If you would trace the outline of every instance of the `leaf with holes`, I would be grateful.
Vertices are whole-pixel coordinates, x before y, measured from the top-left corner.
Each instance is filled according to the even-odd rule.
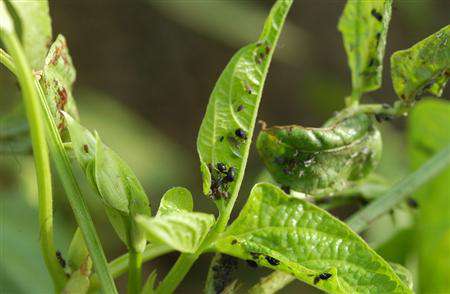
[[[380,133],[374,126],[371,118],[363,113],[342,120],[329,127],[319,128],[306,128],[298,125],[284,126],[276,126],[268,128],[263,128],[257,139],[257,149],[261,159],[275,180],[282,185],[302,192],[316,194],[328,194],[348,187],[351,182],[364,178],[374,169],[380,160],[382,145]]]
[[[293,274],[300,280],[330,293],[411,293],[407,286],[401,281],[389,264],[379,256],[355,233],[346,225],[325,211],[306,201],[288,195],[278,188],[270,184],[264,183],[255,186],[252,190],[248,201],[238,217],[214,244],[214,248],[220,252],[247,260],[252,263]]]
[[[347,53],[349,64],[351,70],[353,90],[360,93],[376,90],[381,86],[381,80],[383,60],[386,42],[386,37],[391,16],[391,10],[392,0],[384,0],[380,1],[348,1],[339,22],[338,27],[343,36],[345,49]]]
[[[259,104],[271,59],[288,11],[292,3],[292,0],[281,0],[276,2],[267,19],[262,33],[258,41],[244,47],[235,54],[219,78],[212,93],[207,107],[206,114],[201,125],[197,142],[197,147],[201,163],[201,171],[203,175],[203,190],[205,194],[211,196],[215,199],[220,198],[227,198],[229,194],[233,195],[240,184],[245,168]],[[217,163],[223,163],[227,170],[231,170],[236,175],[225,180],[225,174],[217,170]]]
[[[422,94],[427,93],[440,97],[450,76],[450,24],[415,45],[408,49],[395,52],[391,57],[391,73],[394,89],[398,96],[405,102],[410,104]]]

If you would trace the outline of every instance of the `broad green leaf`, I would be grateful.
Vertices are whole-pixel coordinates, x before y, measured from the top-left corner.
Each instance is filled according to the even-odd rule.
[[[211,95],[204,118],[201,125],[197,142],[197,147],[201,163],[201,171],[203,175],[203,187],[204,193],[215,198],[227,198],[227,194],[233,195],[241,182],[248,155],[259,104],[261,97],[270,62],[288,11],[293,0],[279,0],[275,4],[268,17],[259,40],[244,47],[235,54],[219,78]],[[215,167],[217,163],[223,163],[228,168],[235,168],[237,173],[234,181],[225,185],[219,185],[222,175],[213,170],[208,169],[208,165]]]
[[[148,240],[157,243],[164,243],[177,250],[182,252],[193,253],[197,250],[203,240],[214,222],[214,216],[206,213],[190,212],[176,212],[172,213],[154,217],[149,217],[140,215],[135,218],[137,222],[146,233]]]
[[[381,86],[381,80],[383,60],[385,49],[387,32],[391,15],[391,10],[392,0],[378,0],[374,1],[348,0],[344,9],[343,14],[340,19],[338,27],[343,36],[345,49],[348,57],[348,62],[351,70],[353,91],[360,93],[376,90]]]
[[[321,128],[307,128],[296,125],[284,126],[264,127],[257,139],[257,149],[261,159],[275,180],[280,184],[301,192],[322,194],[331,193],[335,191],[342,190],[350,185],[350,182],[362,179],[370,173],[380,160],[382,145],[380,133],[373,124],[372,119],[364,114],[347,118],[329,127]]]
[[[214,244],[216,250],[263,266],[293,274],[300,280],[330,293],[411,293],[407,286],[398,278],[390,265],[379,256],[355,233],[346,225],[325,211],[306,201],[288,195],[278,188],[270,184],[264,183],[255,186],[251,192],[249,199],[238,217]]]
[[[407,103],[413,103],[416,98],[425,93],[428,93],[440,97],[450,76],[450,24],[415,45],[408,49],[395,52],[391,57],[391,73],[394,89],[398,96]]]
[[[65,126],[64,118],[62,111],[69,113],[72,117],[78,117],[78,113],[76,108],[75,101],[72,94],[72,86],[76,77],[76,72],[70,56],[65,38],[60,34],[51,46],[45,61],[45,65],[42,70],[40,82],[44,91],[47,101],[54,120],[60,132],[64,130]]]
[[[191,212],[193,209],[193,204],[192,195],[190,191],[185,188],[181,187],[176,187],[167,191],[163,196],[160,202],[160,205],[158,210],[157,215],[158,216],[166,215],[175,212],[180,212],[184,211]]]
[[[419,260],[418,264],[419,274],[419,287],[421,293],[450,293],[449,275],[450,253],[450,199],[449,194],[450,166],[438,176],[428,183],[414,195],[419,203],[419,208],[414,237],[417,242]],[[450,103],[446,101],[428,100],[420,103],[413,109],[409,121],[409,146],[412,168],[417,169],[432,156],[450,143]]]
[[[413,290],[413,278],[411,273],[408,269],[403,266],[399,264],[390,262],[391,267],[393,268],[398,277],[402,280],[404,284],[408,286],[409,289]]]
[[[30,65],[34,69],[41,69],[44,64],[44,60],[51,42],[52,38],[51,19],[49,13],[49,6],[47,0],[33,1],[10,0],[6,3],[11,5],[15,9],[12,12],[16,25],[16,29]]]

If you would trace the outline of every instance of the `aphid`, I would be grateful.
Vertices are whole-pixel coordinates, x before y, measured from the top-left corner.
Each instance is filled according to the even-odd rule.
[[[58,261],[61,266],[61,267],[65,268],[66,264],[66,262],[62,256],[61,252],[58,249],[56,252],[56,257]]]
[[[239,105],[237,108],[237,112],[239,112],[243,110],[244,108],[244,106],[243,105]]]
[[[314,284],[316,284],[321,280],[327,280],[333,275],[329,273],[323,273],[319,275],[314,278]]]
[[[85,153],[89,153],[89,148],[87,144],[84,144],[83,147],[83,149]]]
[[[235,130],[235,135],[240,138],[242,139],[246,139],[247,137],[246,132],[243,130],[239,128]]]
[[[266,46],[265,49],[265,54],[268,55],[270,53],[271,49],[269,46]]]
[[[224,140],[224,136],[220,136],[219,139],[220,143],[221,142]]]
[[[228,170],[225,178],[226,182],[233,182],[236,176],[236,168],[232,167],[231,166]]]
[[[252,94],[253,92],[253,90],[251,86],[247,84],[245,84],[245,90],[248,94]]]
[[[281,186],[281,188],[286,194],[290,194],[290,187],[288,186]]]
[[[258,266],[258,264],[253,260],[246,260],[246,261],[248,265],[249,266],[253,268],[257,268]]]
[[[259,259],[259,256],[262,254],[254,252],[250,252],[250,256],[251,255],[253,259]]]
[[[220,172],[225,173],[227,169],[225,164],[219,162],[218,164],[217,162],[217,168]]]
[[[266,254],[265,258],[270,265],[275,266],[279,265],[280,263],[281,262],[277,259],[267,255]]]
[[[407,201],[408,206],[412,208],[418,208],[419,206],[418,202],[414,199],[412,198],[408,198]]]
[[[234,239],[231,241],[231,245],[233,245],[237,244],[238,241],[235,239]]]
[[[381,22],[383,17],[381,14],[374,9],[371,10],[371,15],[377,19],[377,20]]]

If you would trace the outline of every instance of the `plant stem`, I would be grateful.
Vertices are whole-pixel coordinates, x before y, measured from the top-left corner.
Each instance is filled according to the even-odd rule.
[[[129,264],[128,287],[128,293],[131,294],[136,294],[140,293],[141,287],[141,282],[142,260],[142,253],[136,251],[132,249],[129,252]]]
[[[366,207],[359,211],[345,221],[354,231],[359,233],[366,229],[370,223],[384,213],[388,212],[395,206],[405,199],[409,195],[438,174],[450,164],[450,144],[436,154],[417,170],[397,183],[382,196],[378,198]]]
[[[29,66],[22,48],[14,31],[10,32],[2,31],[1,38],[13,58],[7,60],[4,52],[1,53],[2,61],[8,68],[16,73],[22,91],[24,104],[28,121],[33,151],[36,173],[38,189],[39,212],[40,244],[42,253],[46,265],[54,283],[56,292],[60,291],[64,285],[66,280],[65,274],[56,257],[53,239],[53,218],[52,191],[51,172],[47,144],[45,140],[45,130],[38,98],[34,86],[32,72]]]
[[[274,272],[267,276],[262,278],[259,283],[255,284],[253,287],[249,289],[248,294],[265,294],[274,293],[282,289],[290,283],[294,281],[296,278],[289,274],[282,272],[278,271],[274,271]]]
[[[51,153],[53,158],[63,186],[77,222],[83,235],[87,247],[93,262],[94,267],[101,283],[105,293],[117,293],[113,278],[109,272],[105,255],[92,220],[72,170],[71,164],[62,142],[48,106],[46,102],[46,98],[38,81],[34,81],[39,94],[41,106],[45,113],[44,116],[48,133]]]

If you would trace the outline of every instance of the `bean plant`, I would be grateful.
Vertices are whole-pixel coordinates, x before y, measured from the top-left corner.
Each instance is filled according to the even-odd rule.
[[[80,120],[72,90],[76,74],[65,37],[60,34],[53,39],[47,1],[27,1],[2,0],[0,4],[1,62],[18,80],[28,121],[38,184],[40,239],[41,252],[57,293],[118,293],[113,279],[128,273],[128,293],[173,293],[201,255],[214,252],[204,288],[205,293],[236,293],[240,282],[230,278],[239,258],[252,267],[266,267],[274,272],[249,289],[250,293],[274,293],[296,279],[328,293],[412,293],[413,287],[408,269],[384,259],[359,236],[372,222],[406,200],[409,195],[450,164],[450,145],[444,148],[414,172],[381,192],[368,185],[383,153],[382,135],[378,128],[379,123],[407,115],[418,99],[426,94],[440,96],[450,75],[450,26],[445,27],[407,49],[395,52],[390,59],[392,81],[398,100],[392,105],[362,102],[366,93],[379,89],[382,81],[383,61],[393,0],[348,1],[339,21],[338,28],[342,35],[350,69],[352,91],[345,99],[345,108],[338,111],[318,129],[297,125],[275,126],[263,121],[256,142],[257,153],[270,175],[265,182],[257,183],[248,195],[239,195],[247,201],[235,220],[229,221],[243,181],[264,86],[272,58],[293,0],[277,0],[270,11],[259,38],[234,54],[215,84],[197,138],[203,194],[217,206],[217,215],[195,211],[191,191],[182,187],[172,188],[163,195],[157,209],[150,207],[148,195],[127,163],[102,140],[101,133],[87,129]],[[72,163],[76,163],[103,206],[111,225],[128,250],[124,255],[108,262],[79,186]],[[56,251],[53,238],[51,157],[78,226],[65,256]],[[346,191],[362,191],[365,186],[367,204],[343,222],[327,211],[345,201]],[[156,269],[147,277],[142,277],[142,265],[173,250],[181,253],[166,276],[158,278]]]

